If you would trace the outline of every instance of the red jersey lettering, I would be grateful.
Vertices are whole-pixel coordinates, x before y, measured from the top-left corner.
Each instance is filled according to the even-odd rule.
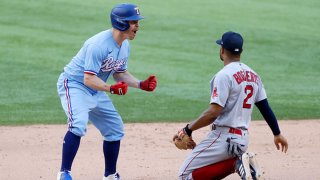
[[[250,71],[238,71],[237,73],[233,74],[233,76],[238,84],[240,84],[245,81],[246,82],[252,82],[257,83],[258,77],[256,74]]]

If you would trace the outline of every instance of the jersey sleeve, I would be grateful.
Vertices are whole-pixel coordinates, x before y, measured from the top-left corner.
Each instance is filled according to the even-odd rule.
[[[225,107],[226,102],[229,96],[229,91],[231,84],[230,86],[230,81],[227,75],[222,73],[218,73],[212,81],[211,84],[211,97],[210,102],[211,104],[214,103],[219,105],[223,107]]]
[[[96,75],[98,74],[101,68],[101,65],[103,60],[102,56],[102,52],[100,48],[92,44],[89,44],[86,49],[85,59],[84,72],[85,73]]]
[[[255,102],[258,102],[267,98],[266,92],[263,84],[261,79],[260,78],[259,76],[258,84],[258,88],[257,95],[256,94]]]

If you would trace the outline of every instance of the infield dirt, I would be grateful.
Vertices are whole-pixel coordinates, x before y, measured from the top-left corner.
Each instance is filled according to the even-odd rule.
[[[273,137],[271,132],[265,121],[253,121],[249,127],[250,141],[249,150],[258,154],[257,159],[264,173],[264,179],[294,180],[309,179],[320,179],[319,163],[320,159],[320,120],[307,120],[293,121],[289,120],[285,121],[281,120],[279,123],[283,134],[287,139],[289,143],[289,151],[285,154],[278,151],[273,143]],[[62,142],[66,129],[66,125],[35,125],[31,126],[0,126],[0,180],[51,180],[55,179],[60,166]],[[182,151],[175,148],[171,141],[172,136],[176,131],[185,126],[186,123],[127,123],[125,126],[126,135],[121,143],[121,148],[118,163],[118,170],[124,180],[172,180],[177,179],[177,172],[185,157],[190,151]],[[72,168],[72,175],[75,180],[101,180],[103,175],[104,167],[102,148],[102,137],[94,126],[89,125],[87,135],[82,139],[80,147]],[[209,130],[208,126],[193,133],[194,140],[198,142],[205,137]],[[237,174],[232,174],[225,179],[233,180],[240,179]]]

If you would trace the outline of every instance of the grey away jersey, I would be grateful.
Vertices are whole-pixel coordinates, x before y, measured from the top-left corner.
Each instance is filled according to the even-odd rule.
[[[212,79],[210,83],[211,85],[211,94],[210,103],[215,103],[223,107],[224,107],[221,114],[214,122],[215,125],[222,126],[226,126],[235,128],[239,128],[248,129],[254,104],[255,103],[262,100],[267,98],[265,90],[262,82],[258,74],[249,67],[243,63],[239,62],[232,62],[227,65],[216,74]]]

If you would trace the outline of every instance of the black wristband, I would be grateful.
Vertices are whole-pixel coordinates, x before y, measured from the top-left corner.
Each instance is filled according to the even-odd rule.
[[[191,136],[192,132],[193,131],[189,129],[188,126],[190,124],[187,124],[184,129],[184,130],[189,137]]]

